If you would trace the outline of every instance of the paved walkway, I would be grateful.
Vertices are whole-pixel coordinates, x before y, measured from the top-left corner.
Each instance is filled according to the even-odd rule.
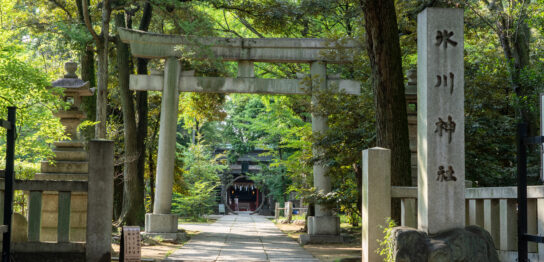
[[[306,251],[296,242],[284,234],[270,221],[264,217],[255,215],[251,216],[247,215],[228,215],[222,217],[213,224],[193,225],[181,225],[181,227],[187,230],[191,230],[200,231],[201,233],[195,236],[180,249],[171,254],[167,260],[176,261],[302,261],[306,262],[313,261],[319,261]]]

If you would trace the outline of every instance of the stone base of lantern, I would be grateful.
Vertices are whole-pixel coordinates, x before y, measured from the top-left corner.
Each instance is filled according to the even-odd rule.
[[[54,143],[55,147],[53,151],[55,155],[52,159],[53,163],[44,160],[41,164],[41,172],[35,175],[36,180],[88,181],[88,168],[87,153],[84,149],[85,144],[80,141],[61,141]],[[57,226],[58,204],[58,192],[49,192],[45,191],[42,196],[42,219],[40,241],[57,241]],[[85,241],[86,233],[87,197],[87,193],[71,193],[70,218],[70,241]]]

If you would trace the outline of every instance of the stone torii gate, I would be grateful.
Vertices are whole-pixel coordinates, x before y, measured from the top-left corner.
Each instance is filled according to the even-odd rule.
[[[323,90],[334,85],[347,94],[360,95],[360,83],[356,81],[335,79],[327,76],[326,63],[352,63],[351,50],[357,46],[353,40],[343,44],[324,39],[242,39],[164,35],[120,28],[119,34],[122,41],[130,44],[132,56],[142,58],[166,60],[164,74],[154,75],[130,75],[130,90],[162,91],[161,113],[159,137],[155,199],[152,214],[146,214],[145,229],[147,233],[158,233],[164,235],[177,232],[177,215],[171,214],[172,189],[173,185],[176,132],[179,92],[242,93],[273,94],[310,94],[312,90]],[[311,88],[300,79],[260,79],[254,77],[253,62],[288,63],[310,63]],[[309,218],[308,235],[300,241],[307,242],[340,241],[339,218],[332,215],[331,210],[316,204],[315,216]],[[196,77],[189,71],[181,72],[180,57],[195,59],[217,59],[221,61],[238,61],[238,74],[237,78],[213,77]],[[327,167],[315,163],[313,169],[315,187],[324,194],[331,191],[330,177],[326,176]],[[327,116],[312,113],[312,132],[321,133],[328,129]],[[322,149],[314,147],[314,154],[320,154]],[[312,94],[312,103],[318,103],[316,97]],[[337,55],[347,51],[348,55]],[[332,51],[335,55],[325,54]],[[204,50],[196,52],[190,50]]]

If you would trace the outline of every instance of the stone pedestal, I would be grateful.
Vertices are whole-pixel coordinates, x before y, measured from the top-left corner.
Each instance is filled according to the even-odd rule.
[[[309,216],[308,219],[308,235],[340,235],[340,218],[335,216]]]
[[[177,225],[178,227],[178,216],[174,214],[155,214],[147,213],[145,216],[145,233],[176,233],[178,230]]]
[[[304,234],[300,235],[299,240],[300,244],[315,244],[338,243],[343,243],[343,238],[340,234],[340,221],[339,217],[333,216],[309,216],[308,219],[308,234]]]
[[[41,173],[35,174],[35,179],[40,180],[55,180],[88,181],[88,168],[87,153],[84,149],[84,143],[80,141],[63,141],[54,143],[55,147],[54,151],[53,164],[48,161],[41,162]],[[40,236],[40,241],[57,241],[58,209],[58,192],[49,192],[45,191],[42,196],[42,220]],[[87,209],[87,193],[71,193],[70,218],[70,241],[85,241]]]

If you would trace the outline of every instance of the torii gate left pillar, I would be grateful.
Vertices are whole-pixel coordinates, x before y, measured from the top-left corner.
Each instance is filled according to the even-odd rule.
[[[168,57],[165,64],[162,101],[161,104],[161,111],[157,163],[155,199],[152,213],[145,214],[145,233],[176,233],[178,229],[178,216],[171,213],[171,208],[175,161],[176,139],[176,131],[179,93],[178,89],[181,67],[180,61],[175,57]]]

